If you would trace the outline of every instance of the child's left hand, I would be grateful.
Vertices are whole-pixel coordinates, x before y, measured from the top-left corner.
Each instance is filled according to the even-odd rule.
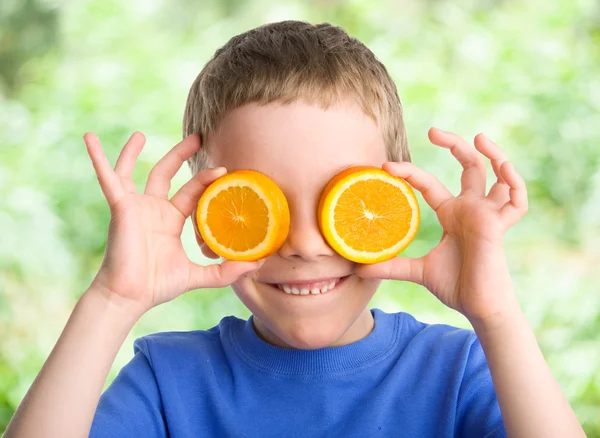
[[[409,162],[386,163],[383,167],[390,174],[401,177],[422,193],[424,199],[436,213],[443,230],[441,242],[425,256],[413,259],[399,257],[373,265],[359,265],[356,272],[359,277],[404,280],[422,284],[446,305],[462,313],[472,322],[484,322],[495,316],[500,316],[516,303],[503,246],[503,237],[508,228],[517,223],[528,209],[527,193],[524,181],[499,147],[481,133],[474,138],[475,149],[458,135],[433,128],[429,132],[429,138],[432,143],[449,149],[456,159],[462,164],[461,193],[456,197],[435,177]],[[486,196],[486,165],[483,155],[490,160],[497,180]]]

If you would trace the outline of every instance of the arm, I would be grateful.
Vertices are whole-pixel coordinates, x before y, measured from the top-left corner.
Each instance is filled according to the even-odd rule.
[[[363,277],[411,281],[424,286],[446,305],[458,311],[467,317],[476,331],[487,359],[506,430],[509,437],[571,437],[584,436],[583,431],[543,358],[532,330],[528,325],[516,299],[505,255],[503,238],[507,230],[518,222],[528,209],[527,193],[524,181],[502,150],[484,135],[475,136],[474,148],[458,135],[432,128],[428,133],[432,143],[448,149],[463,167],[460,195],[455,196],[435,177],[409,162],[387,163],[383,167],[391,174],[403,178],[420,192],[427,203],[434,211],[443,229],[442,239],[436,247],[423,257],[413,259],[400,257],[381,263],[357,268],[357,274]],[[486,164],[483,157],[488,158],[497,179],[486,195]]]
[[[481,342],[490,370],[508,437],[530,437],[534,436],[553,437],[586,437],[576,417],[562,391],[546,363],[538,345],[534,334],[520,308],[516,305],[513,309],[491,321],[475,323],[474,328]]]
[[[168,152],[151,171],[143,194],[139,194],[131,178],[135,162],[145,142],[143,135],[135,132],[124,147],[113,171],[96,136],[90,133],[84,137],[90,157],[111,212],[106,251],[102,265],[91,286],[80,299],[55,347],[10,423],[5,433],[5,438],[88,437],[104,382],[118,350],[134,324],[145,312],[190,290],[211,287],[225,287],[260,266],[259,262],[225,262],[220,265],[200,266],[189,260],[180,241],[185,220],[190,216],[206,186],[223,174],[225,170],[207,169],[195,175],[172,198],[168,198],[171,180],[187,159],[201,146],[197,135],[189,136]],[[135,415],[136,403],[129,407]]]
[[[107,299],[101,291],[92,287],[86,291],[78,302],[53,350],[12,419],[4,436],[8,438],[19,437],[42,437],[47,436],[84,437],[88,434],[103,386],[111,366],[118,351],[139,316]]]

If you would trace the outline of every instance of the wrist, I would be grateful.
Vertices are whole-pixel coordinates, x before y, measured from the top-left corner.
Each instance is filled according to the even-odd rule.
[[[488,339],[498,336],[506,337],[506,335],[522,326],[526,321],[525,316],[516,299],[501,310],[484,318],[468,318],[479,339],[483,342]]]
[[[119,296],[101,284],[93,281],[89,288],[82,295],[81,300],[89,301],[91,305],[108,314],[115,317],[117,321],[124,323],[133,327],[135,324],[147,310],[141,304]]]

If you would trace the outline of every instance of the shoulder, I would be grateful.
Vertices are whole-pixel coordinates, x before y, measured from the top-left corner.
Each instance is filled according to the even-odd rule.
[[[232,315],[222,318],[218,325],[205,330],[158,332],[136,339],[134,343],[134,353],[142,353],[154,368],[161,362],[196,362],[202,358],[208,358],[223,355],[223,342],[232,330],[238,329],[246,322]]]
[[[474,331],[443,324],[429,324],[419,321],[409,314],[400,312],[388,315],[397,318],[400,336],[396,366],[400,371],[400,376],[411,376],[416,386],[416,393],[422,394],[426,387],[428,392],[437,396],[444,393],[446,402],[454,401],[453,409],[456,413],[456,428],[469,436],[492,436],[490,431],[495,431],[500,436],[505,436],[501,415],[497,401],[492,379],[483,349]],[[422,406],[432,407],[435,402],[425,396],[426,403]]]
[[[420,321],[410,314],[402,312],[386,313],[375,308],[376,318],[391,318],[395,320],[394,326],[397,333],[396,358],[406,365],[421,368],[426,363],[428,368],[443,373],[460,373],[466,371],[468,363],[475,361],[480,364],[485,358],[477,337],[473,330],[460,328],[445,324],[431,324]],[[387,324],[389,328],[393,324]],[[456,378],[461,376],[452,376]]]
[[[417,345],[425,347],[429,350],[441,349],[446,350],[450,350],[468,348],[478,343],[477,337],[473,330],[469,329],[461,328],[445,324],[433,323],[435,324],[427,323],[417,320],[413,315],[403,312],[387,313],[377,309],[373,309],[381,317],[396,319],[396,324],[401,342],[407,346],[412,345]]]

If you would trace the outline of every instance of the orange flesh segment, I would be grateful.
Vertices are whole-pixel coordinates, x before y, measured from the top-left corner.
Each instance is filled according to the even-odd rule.
[[[269,213],[264,201],[259,197],[255,191],[246,186],[234,186],[222,191],[210,201],[207,214],[207,224],[214,237],[220,244],[237,252],[242,252],[254,248],[265,240],[269,224]]]
[[[373,179],[364,181],[358,181],[341,194],[334,211],[334,220],[336,231],[348,246],[358,251],[378,252],[391,247],[404,238],[409,231],[413,212],[406,197],[396,186],[381,180]]]

